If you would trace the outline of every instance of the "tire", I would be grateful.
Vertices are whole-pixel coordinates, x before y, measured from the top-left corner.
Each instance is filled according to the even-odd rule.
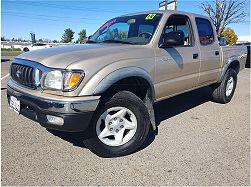
[[[97,155],[103,157],[117,157],[126,155],[130,154],[134,152],[142,146],[146,138],[149,131],[150,124],[150,120],[148,112],[146,107],[140,98],[139,98],[134,94],[128,91],[120,91],[113,96],[109,99],[105,99],[101,100],[98,108],[95,113],[90,126],[89,131],[91,135],[88,139],[84,140],[84,143],[87,148]],[[118,137],[122,137],[122,139]]]
[[[28,52],[29,50],[26,46],[24,49],[24,52]]]
[[[213,91],[212,95],[213,97],[213,101],[219,103],[225,104],[231,101],[232,97],[233,97],[234,93],[237,83],[237,74],[235,70],[231,69],[229,69],[224,76],[224,77],[221,83],[220,84],[216,84],[212,86]]]

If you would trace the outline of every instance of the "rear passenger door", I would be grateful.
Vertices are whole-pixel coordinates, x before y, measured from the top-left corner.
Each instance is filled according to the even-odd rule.
[[[219,45],[217,40],[215,31],[213,30],[213,26],[211,22],[207,19],[198,17],[196,17],[195,20],[197,28],[197,32],[199,39],[199,47],[200,51],[201,63],[199,81],[199,85],[204,85],[217,81],[220,73],[221,68],[220,57],[220,50]]]
[[[156,85],[155,83],[156,91],[156,95],[158,98],[162,98],[183,92],[197,86],[198,82],[200,63],[199,54],[199,50],[195,42],[193,30],[190,18],[186,15],[174,14],[168,18],[162,34],[171,32],[172,31],[182,31],[185,36],[185,41],[183,45],[177,46],[172,46],[164,48],[160,48],[156,49],[155,53],[156,57],[156,71],[155,75]]]

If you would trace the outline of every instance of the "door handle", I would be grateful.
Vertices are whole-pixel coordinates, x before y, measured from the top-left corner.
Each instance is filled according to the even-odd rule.
[[[199,55],[197,54],[199,53],[195,53],[194,55],[193,53],[193,59],[197,59]]]
[[[219,51],[215,51],[215,55],[218,56],[219,55]]]

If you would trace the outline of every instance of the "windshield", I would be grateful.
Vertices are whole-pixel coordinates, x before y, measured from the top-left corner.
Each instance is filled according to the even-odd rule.
[[[153,14],[144,14],[129,16],[115,18],[107,22],[98,29],[91,38],[90,37],[89,43],[93,42],[102,43],[109,43],[107,42],[114,43],[137,44],[147,44],[151,39],[157,27],[161,17],[161,14],[156,14],[151,13]]]

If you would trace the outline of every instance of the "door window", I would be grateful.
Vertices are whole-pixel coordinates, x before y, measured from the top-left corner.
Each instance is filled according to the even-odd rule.
[[[190,21],[188,17],[183,15],[172,15],[168,20],[166,24],[164,29],[164,33],[168,33],[172,31],[181,31],[183,32],[185,37],[185,41],[183,46],[192,46],[193,44],[193,38]]]
[[[214,41],[214,35],[212,26],[209,20],[201,18],[197,18],[195,19],[198,31],[199,37],[199,38],[201,45],[208,45],[213,43]]]

